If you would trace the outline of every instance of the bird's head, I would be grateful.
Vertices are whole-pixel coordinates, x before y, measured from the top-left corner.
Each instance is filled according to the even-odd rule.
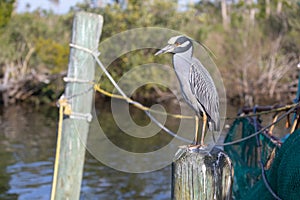
[[[186,51],[192,48],[192,43],[191,39],[183,35],[178,35],[180,36],[175,36],[169,39],[168,43],[169,44],[157,52],[156,51],[155,56],[166,53],[181,53]]]

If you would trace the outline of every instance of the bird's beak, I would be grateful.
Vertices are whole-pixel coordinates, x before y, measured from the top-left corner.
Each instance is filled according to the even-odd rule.
[[[166,53],[171,52],[175,49],[176,45],[172,44],[170,44],[166,46],[165,47],[154,54],[155,56]]]

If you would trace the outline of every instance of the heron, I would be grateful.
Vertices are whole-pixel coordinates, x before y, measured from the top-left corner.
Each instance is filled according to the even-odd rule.
[[[195,118],[196,125],[195,130],[195,135],[193,144],[189,147],[194,148],[203,148],[207,146],[204,143],[204,139],[207,131],[207,127],[210,131],[219,131],[220,127],[219,99],[216,87],[213,80],[211,76],[207,70],[197,58],[193,57],[193,41],[189,37],[182,35],[171,37],[168,41],[168,45],[163,48],[154,54],[155,56],[166,53],[173,53],[173,64],[175,72],[180,84],[181,91],[183,98],[187,103],[196,113]],[[199,136],[198,129],[199,119],[200,115],[202,118],[202,130],[201,139]]]

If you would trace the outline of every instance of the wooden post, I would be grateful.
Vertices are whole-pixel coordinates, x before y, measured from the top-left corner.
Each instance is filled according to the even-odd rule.
[[[89,127],[89,121],[83,117],[82,119],[74,117],[66,116],[64,120],[63,120],[60,150],[58,148],[59,159],[54,162],[58,162],[57,172],[54,171],[54,180],[57,175],[56,183],[52,187],[51,199],[61,200],[66,199],[74,200],[79,199],[83,169],[85,157],[85,148]],[[94,92],[93,85],[80,82],[75,80],[82,80],[93,81],[95,73],[95,60],[91,54],[82,50],[74,48],[71,48],[69,60],[68,73],[68,78],[72,78],[76,81],[67,83],[64,96],[68,99],[71,106],[72,113],[90,114],[92,109],[93,95]],[[97,50],[101,33],[102,31],[103,20],[102,16],[89,13],[80,12],[75,15],[73,24],[72,41],[71,39],[72,44],[92,50]]]
[[[196,152],[187,149],[180,149],[180,155],[172,164],[172,199],[181,200],[208,200],[212,199],[223,200],[231,199],[232,192],[233,174],[233,169],[231,161],[227,155],[221,150],[215,147],[210,153],[204,153],[200,151]]]

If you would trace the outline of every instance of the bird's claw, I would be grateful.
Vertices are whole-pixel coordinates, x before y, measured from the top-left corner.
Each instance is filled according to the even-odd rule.
[[[187,147],[191,150],[196,149],[204,149],[208,146],[204,144],[199,144],[197,145],[190,145]]]

